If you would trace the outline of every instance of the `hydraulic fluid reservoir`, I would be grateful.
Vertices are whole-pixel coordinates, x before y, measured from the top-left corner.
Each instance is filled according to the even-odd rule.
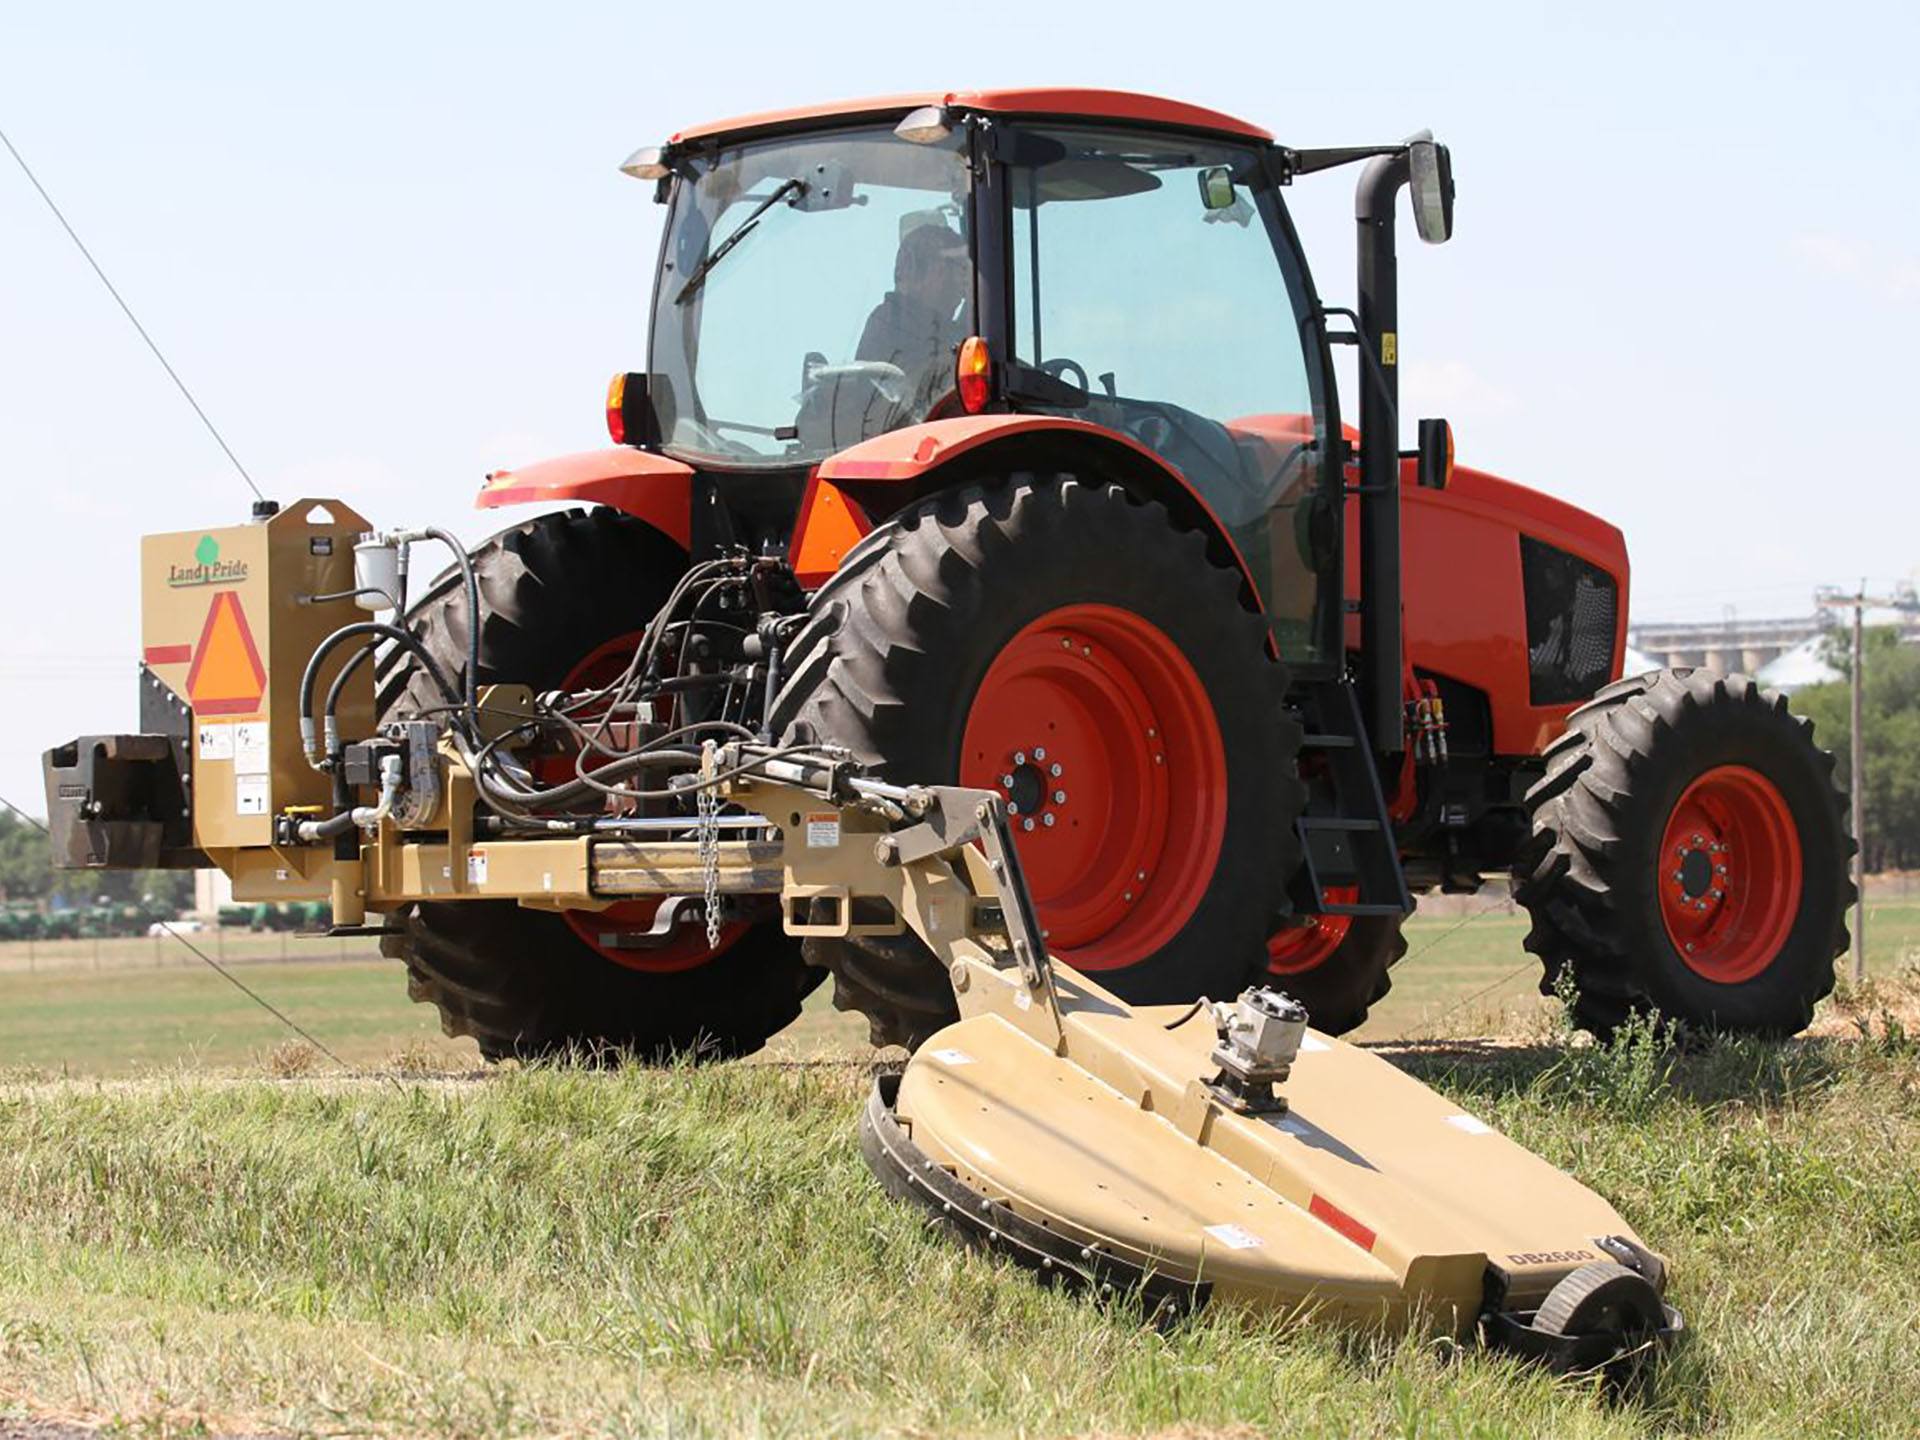
[[[399,608],[399,547],[392,540],[376,533],[369,533],[361,538],[354,550],[356,605],[370,612]]]

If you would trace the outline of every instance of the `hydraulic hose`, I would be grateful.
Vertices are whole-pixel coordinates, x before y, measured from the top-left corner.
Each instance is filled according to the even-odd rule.
[[[478,705],[477,701],[479,658],[480,601],[476,571],[467,548],[451,533],[437,527],[428,527],[420,533],[445,545],[452,551],[462,576],[467,603],[467,660],[464,677],[464,698],[469,722],[478,725]]]
[[[381,773],[381,789],[377,804],[372,807],[357,807],[339,812],[325,820],[301,822],[296,831],[297,838],[307,844],[336,838],[355,828],[375,828],[390,815],[404,785],[404,771],[402,759],[394,754],[383,759]]]
[[[331,683],[324,700],[322,710],[323,753],[331,753],[339,739],[336,718],[337,707],[346,685],[355,671],[374,653],[375,645],[371,639],[366,643],[360,645],[342,666]]]
[[[538,809],[560,808],[576,800],[599,797],[604,793],[598,786],[580,778],[535,793],[503,788],[483,767],[472,766],[474,778],[482,793],[491,804],[521,813],[531,813]],[[634,753],[609,762],[594,773],[602,785],[625,775],[652,766],[667,764],[682,766],[697,765],[701,759],[700,752],[688,750],[653,750]]]
[[[317,646],[304,669],[299,689],[298,710],[303,751],[313,768],[321,769],[324,756],[317,748],[317,729],[312,707],[319,670],[326,657],[341,644],[360,636],[383,636],[392,639],[420,661],[426,672],[447,699],[456,704],[461,703],[461,695],[446,677],[435,660],[416,637],[396,625],[377,621],[361,621],[340,627]]]

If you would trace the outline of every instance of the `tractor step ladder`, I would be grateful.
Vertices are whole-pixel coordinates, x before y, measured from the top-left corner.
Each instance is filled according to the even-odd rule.
[[[1305,811],[1295,822],[1305,862],[1305,889],[1295,900],[1302,913],[1366,916],[1406,915],[1413,910],[1393,829],[1352,683],[1343,679],[1306,686],[1300,706],[1307,729],[1301,744],[1310,793]],[[1355,900],[1325,900],[1327,890],[1356,890]]]

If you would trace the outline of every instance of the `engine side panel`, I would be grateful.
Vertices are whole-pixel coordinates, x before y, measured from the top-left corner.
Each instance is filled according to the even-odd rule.
[[[1624,538],[1616,527],[1576,507],[1481,471],[1457,466],[1446,490],[1418,487],[1413,461],[1403,464],[1403,594],[1407,663],[1416,669],[1454,678],[1484,692],[1491,708],[1494,752],[1508,756],[1539,754],[1561,731],[1568,715],[1585,697],[1537,704],[1529,651],[1527,595],[1522,557],[1523,535],[1600,569],[1614,583],[1611,655],[1592,689],[1619,677],[1625,650],[1629,569]],[[1351,500],[1346,531],[1349,597],[1357,599],[1358,518]],[[1358,645],[1358,625],[1350,620],[1348,644]]]

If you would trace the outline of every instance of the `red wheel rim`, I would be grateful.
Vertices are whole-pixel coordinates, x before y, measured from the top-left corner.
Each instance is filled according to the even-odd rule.
[[[601,910],[562,910],[560,915],[576,936],[607,960],[631,970],[659,974],[684,972],[710,961],[740,939],[751,926],[740,922],[722,927],[719,946],[709,949],[703,925],[683,925],[671,939],[651,948],[628,948],[617,943],[618,938],[648,931],[654,923],[661,902],[657,897],[616,903]],[[634,631],[604,642],[572,667],[560,684],[566,690],[600,689],[617,682],[635,653],[644,632]],[[554,772],[541,775],[549,782],[571,778],[574,763],[569,758],[538,768]],[[590,717],[594,712],[588,708],[579,718]],[[586,769],[598,768],[591,759]]]
[[[1000,791],[1009,798],[1023,869],[1052,951],[1079,969],[1113,970],[1141,962],[1163,947],[1189,919],[1213,878],[1227,823],[1225,753],[1210,699],[1192,665],[1161,629],[1130,611],[1095,603],[1056,608],[1020,630],[995,658],[972,701],[963,737],[959,782]]]
[[[1302,974],[1316,969],[1330,958],[1347,938],[1353,917],[1346,915],[1324,914],[1306,917],[1307,924],[1282,930],[1270,938],[1267,944],[1270,973],[1283,976]],[[1329,887],[1322,891],[1322,904],[1353,903],[1359,899],[1358,887]]]
[[[1679,796],[1665,828],[1654,875],[1666,932],[1686,966],[1704,978],[1722,984],[1742,983],[1764,971],[1785,945],[1798,913],[1802,884],[1802,850],[1790,807],[1774,783],[1748,766],[1723,765],[1704,772]]]

